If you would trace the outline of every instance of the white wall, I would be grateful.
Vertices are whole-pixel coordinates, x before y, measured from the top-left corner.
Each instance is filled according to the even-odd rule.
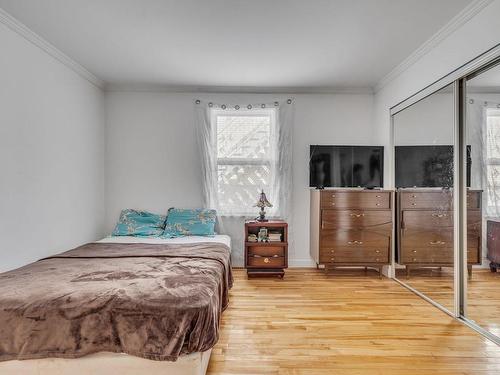
[[[4,25],[0,23],[0,198],[0,249],[2,257],[0,271],[14,268],[45,256],[97,238],[101,234],[104,211],[104,118],[103,95],[102,91]]]
[[[302,266],[312,265],[309,253],[309,183],[308,166],[310,144],[372,144],[371,134],[373,95],[280,95],[160,93],[156,92],[110,92],[106,94],[107,159],[106,232],[111,231],[122,208],[141,208],[157,212],[165,212],[169,207],[176,206],[196,207],[202,205],[202,194],[201,165],[194,132],[194,100],[198,98],[218,102],[241,103],[251,103],[295,97],[295,122],[293,134],[293,200],[292,245],[289,252],[291,265]],[[243,233],[242,221],[235,219],[232,231],[238,232],[233,238],[233,265],[242,265],[242,238],[238,234]]]
[[[394,144],[397,146],[422,145],[452,145],[454,142],[454,98],[452,92],[439,92],[433,94],[398,113],[394,117]]]
[[[390,119],[389,112],[390,108],[416,92],[444,76],[499,43],[500,27],[498,20],[498,14],[500,14],[500,0],[495,0],[461,27],[451,34],[438,45],[400,75],[376,93],[374,100],[374,107],[375,123],[373,129],[373,138],[388,147],[390,140]],[[388,187],[391,181],[390,168],[385,168],[385,182]],[[386,162],[390,161],[386,156]]]

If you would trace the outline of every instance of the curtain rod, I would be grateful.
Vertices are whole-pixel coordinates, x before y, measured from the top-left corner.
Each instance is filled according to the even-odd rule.
[[[253,104],[249,104],[245,107],[249,110],[253,109],[255,105],[255,107],[256,107],[260,106],[263,110],[265,108],[270,104],[261,103],[263,104],[251,105]],[[221,103],[220,108],[224,110],[229,108],[230,106]],[[292,104],[293,100],[290,98],[286,100],[287,105],[288,104]],[[274,101],[273,104],[276,107],[278,107],[280,103],[279,101]],[[242,107],[239,105],[234,105],[234,110],[238,110]],[[202,102],[200,99],[196,99],[195,102],[198,106]],[[210,108],[214,106],[214,102],[208,102],[208,105]]]

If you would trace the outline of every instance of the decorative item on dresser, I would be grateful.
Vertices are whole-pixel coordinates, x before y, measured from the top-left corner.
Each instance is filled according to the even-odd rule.
[[[500,221],[494,220],[487,220],[487,258],[490,262],[490,270],[495,273],[499,267],[500,269]]]
[[[347,266],[377,267],[382,278],[382,266],[390,264],[391,242],[393,227],[393,191],[384,190],[337,189],[335,190],[311,190],[310,208],[310,246],[311,256],[319,266],[324,265],[325,269]]]
[[[410,278],[410,268],[433,267],[451,267],[454,261],[453,232],[453,194],[451,189],[433,188],[415,188],[411,189],[397,189],[397,248],[396,259],[397,263],[406,266],[407,278]],[[482,214],[481,210],[482,192],[477,190],[468,190],[467,195],[467,255],[469,277],[472,273],[472,264],[481,264],[481,240]]]
[[[248,276],[278,276],[283,278],[285,273],[284,269],[288,267],[288,223],[278,220],[271,220],[264,222],[253,220],[245,222],[245,266]],[[257,242],[253,239],[258,238]]]

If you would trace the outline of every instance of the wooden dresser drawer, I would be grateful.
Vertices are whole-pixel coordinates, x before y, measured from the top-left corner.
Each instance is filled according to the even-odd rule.
[[[401,209],[423,209],[443,211],[448,211],[452,210],[452,203],[453,199],[451,190],[436,190],[438,191],[415,192],[400,192],[400,199]]]
[[[479,257],[480,259],[480,257],[478,248],[468,248],[467,255],[467,263],[476,263],[474,264],[480,263]]]
[[[434,230],[425,230],[421,231],[411,229],[413,230],[404,230],[401,239],[401,245],[405,248],[411,248],[415,247],[424,248],[453,248],[454,239],[453,230],[446,229]],[[467,244],[468,248],[478,248],[480,237],[474,232],[469,232],[467,238]]]
[[[454,224],[453,219],[453,211],[420,210],[405,210],[401,212],[402,220],[402,228],[418,228],[422,229],[427,228],[431,229],[436,228],[443,228],[447,227],[452,229]],[[476,229],[480,229],[481,225],[481,212],[477,210],[467,210],[467,225],[469,230]]]
[[[426,229],[441,228],[450,228],[453,230],[454,221],[453,223],[453,211],[440,211],[418,210],[407,210],[402,212],[402,227]]]
[[[353,264],[358,263],[362,264],[367,263],[389,264],[389,248],[370,247],[356,248],[336,247],[338,248],[322,248],[320,251],[320,261],[323,263],[348,263]]]
[[[480,229],[482,225],[482,215],[481,211],[477,210],[469,209],[467,211],[467,225],[469,229],[473,228]]]
[[[401,192],[401,209],[429,209],[446,211],[453,209],[453,192],[450,190],[439,190],[437,191],[415,192]],[[481,192],[477,191],[467,191],[467,208],[474,210],[479,210],[481,207]]]
[[[390,230],[392,227],[392,212],[388,210],[341,210],[325,209],[322,210],[321,229],[352,228],[360,228],[388,224]]]
[[[405,248],[411,248],[415,247],[424,248],[453,248],[453,231],[448,229],[434,230],[422,230],[412,229],[410,230],[404,230],[401,239],[401,245]]]
[[[391,205],[390,199],[391,195],[390,192],[376,191],[321,191],[321,208],[352,209],[390,209]]]
[[[321,231],[321,247],[348,247],[352,248],[361,247],[372,247],[389,248],[390,240],[390,231],[386,234],[381,234],[366,230],[342,230],[338,229],[336,230],[325,230]]]
[[[405,264],[413,264],[417,263],[426,264],[438,263],[443,264],[453,264],[453,248],[447,247],[434,248],[430,248],[408,247],[402,251],[402,259]]]
[[[448,264],[453,265],[454,259],[454,252],[453,248],[408,248],[402,252],[402,257],[405,264],[419,263],[424,264],[430,264],[434,263],[439,264]],[[477,248],[467,248],[467,263],[478,263],[479,256]]]
[[[268,257],[256,255],[252,255],[254,256],[248,256],[247,263],[247,267],[260,267],[264,268],[285,267],[285,262],[284,257],[276,256]]]
[[[481,193],[477,191],[468,191],[467,194],[467,208],[472,210],[475,209],[479,210],[481,207]]]
[[[276,256],[283,257],[285,252],[285,248],[282,246],[261,246],[255,245],[257,246],[249,246],[247,251],[249,256],[253,256],[255,255],[267,257],[271,257]]]

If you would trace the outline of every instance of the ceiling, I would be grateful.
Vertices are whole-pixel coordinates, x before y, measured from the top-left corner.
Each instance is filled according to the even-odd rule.
[[[339,88],[371,88],[469,4],[470,0],[191,0],[0,0],[0,7],[23,23],[108,84],[169,87],[206,87]]]

